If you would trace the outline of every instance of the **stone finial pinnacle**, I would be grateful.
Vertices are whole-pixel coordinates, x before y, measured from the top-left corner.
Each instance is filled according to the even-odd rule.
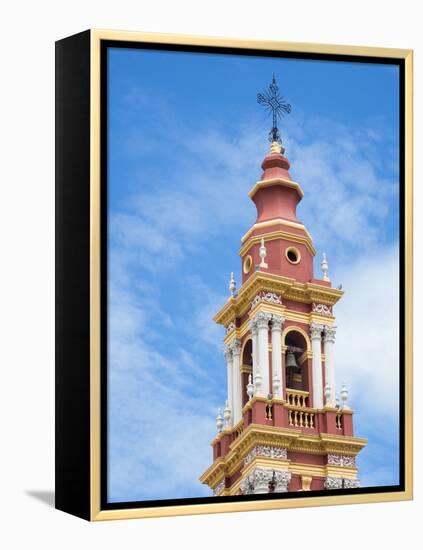
[[[285,150],[281,143],[277,142],[278,141],[273,141],[270,146],[270,150],[271,154],[282,154],[286,151]]]
[[[261,261],[259,265],[260,268],[268,268],[268,264],[265,261],[265,259],[267,255],[267,250],[265,246],[264,239],[262,236],[261,241],[261,242],[259,250],[259,255],[261,259]]]
[[[231,272],[231,276],[229,286],[231,297],[234,297],[236,290],[236,283],[233,272]]]
[[[328,265],[325,252],[324,254],[323,252],[321,267],[323,274],[323,280],[327,282],[330,282],[330,278],[328,276]]]

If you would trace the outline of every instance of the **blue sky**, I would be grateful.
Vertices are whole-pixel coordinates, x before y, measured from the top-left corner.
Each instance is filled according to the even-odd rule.
[[[210,495],[210,490],[199,483],[198,477],[213,460],[209,443],[214,436],[216,410],[225,402],[226,376],[222,345],[223,331],[211,318],[227,298],[230,271],[240,280],[239,239],[255,221],[255,207],[246,194],[260,176],[260,164],[268,149],[267,134],[272,124],[256,101],[256,94],[268,85],[273,73],[293,110],[279,125],[293,176],[306,193],[297,213],[313,236],[318,253],[314,272],[319,276],[321,251],[327,252],[330,276],[336,285],[342,283],[346,294],[335,310],[338,328],[335,352],[338,385],[347,382],[355,415],[356,434],[370,439],[359,461],[362,486],[398,483],[397,346],[398,320],[398,70],[395,66],[137,50],[110,49],[109,54],[109,374],[109,495],[111,501],[178,498]]]

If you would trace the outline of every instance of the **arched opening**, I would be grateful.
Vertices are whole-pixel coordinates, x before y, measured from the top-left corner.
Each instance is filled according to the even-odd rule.
[[[252,357],[252,341],[250,338],[246,343],[243,350],[242,359],[242,365],[248,366],[252,367],[253,362]]]
[[[242,393],[242,407],[248,402],[247,387],[249,374],[252,374],[252,367],[253,363],[252,352],[252,340],[248,339],[243,348],[242,353],[241,373]]]
[[[299,331],[292,330],[286,334],[285,341],[286,348],[285,363],[286,387],[291,389],[303,391],[309,391],[308,361],[307,354],[307,343],[304,337]]]

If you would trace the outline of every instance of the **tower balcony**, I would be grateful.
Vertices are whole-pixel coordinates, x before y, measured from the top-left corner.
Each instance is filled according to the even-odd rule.
[[[291,429],[296,432],[302,432],[305,436],[309,435],[328,434],[349,437],[353,436],[352,410],[348,408],[337,408],[327,407],[320,409],[309,407],[310,394],[306,391],[286,388],[286,400],[256,396],[246,403],[242,410],[242,418],[235,426],[226,428],[211,442],[214,449],[214,459],[225,456],[234,442],[239,438],[250,425],[257,425],[265,427],[279,428],[285,431]]]

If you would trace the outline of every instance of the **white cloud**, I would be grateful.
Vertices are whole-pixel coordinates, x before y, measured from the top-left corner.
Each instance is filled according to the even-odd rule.
[[[335,308],[338,328],[337,333],[336,352],[338,389],[343,380],[350,386],[354,401],[375,410],[396,411],[398,406],[399,322],[399,251],[397,245],[377,251],[372,255],[361,256],[355,263],[338,270],[336,277],[342,281],[345,294]]]

